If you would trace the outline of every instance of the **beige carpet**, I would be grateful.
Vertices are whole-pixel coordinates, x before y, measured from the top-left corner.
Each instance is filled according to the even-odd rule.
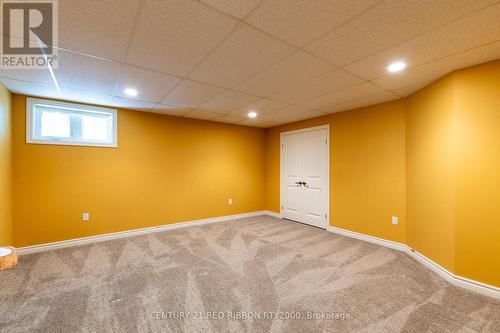
[[[368,243],[336,235],[308,226],[267,217],[247,219],[189,228],[23,256],[15,269],[0,272],[0,332],[298,332],[500,332],[500,302],[454,287],[404,254]]]

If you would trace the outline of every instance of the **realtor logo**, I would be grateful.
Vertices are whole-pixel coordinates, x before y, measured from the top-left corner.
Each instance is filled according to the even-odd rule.
[[[57,64],[57,49],[52,46],[57,44],[57,0],[27,0],[23,1],[3,0],[1,2],[2,33],[1,44],[1,57],[0,68],[21,69],[45,69],[49,66],[56,68]]]

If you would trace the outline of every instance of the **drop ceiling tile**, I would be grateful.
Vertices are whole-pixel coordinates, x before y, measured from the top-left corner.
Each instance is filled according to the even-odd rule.
[[[53,84],[47,84],[16,80],[8,78],[0,78],[0,80],[11,93],[21,94],[31,96],[39,97],[56,98],[60,98],[61,96]]]
[[[369,82],[365,82],[346,89],[323,95],[301,103],[300,104],[311,108],[318,109],[322,109],[326,107],[343,103],[358,99],[375,95],[385,92],[384,90]]]
[[[290,122],[284,121],[277,121],[273,122],[275,125],[271,127],[279,126],[287,124],[291,123]]]
[[[282,120],[283,117],[284,119],[284,115],[280,113],[274,112],[270,112],[263,115],[259,115],[258,118],[259,119],[263,121],[278,121]],[[288,116],[287,114],[286,116]]]
[[[268,112],[289,106],[284,103],[279,102],[267,99],[261,99],[253,103],[245,106],[237,110],[231,112],[231,114],[238,115],[245,117],[247,116],[247,113],[252,111],[257,113],[259,116]]]
[[[291,122],[303,119],[318,117],[323,115],[325,113],[314,110],[310,110],[310,109],[298,106],[287,106],[277,110],[272,111],[261,116],[258,118],[264,121],[268,121],[284,123]]]
[[[219,113],[210,111],[200,110],[193,110],[184,115],[184,117],[199,119],[210,120],[219,117],[223,114]]]
[[[392,0],[387,0],[369,10],[345,24],[308,45],[306,49],[316,55],[323,58],[340,67],[375,53],[383,49],[431,30],[439,25],[446,23],[497,2],[497,0],[468,0],[464,1],[448,0],[437,1],[433,0],[408,1]]]
[[[215,84],[226,87],[232,87],[238,83],[245,80],[290,54],[296,49],[263,33],[246,24],[240,24],[235,32],[227,39],[196,68],[188,77],[201,81]]]
[[[311,110],[303,107],[293,106],[287,106],[287,107],[264,114],[260,119],[264,121],[269,121],[282,124],[285,123],[289,123],[301,120],[313,118],[318,117],[325,115],[325,113],[315,110]]]
[[[163,99],[168,92],[170,92],[181,79],[173,76],[128,65],[126,65],[122,71],[120,79],[115,91],[115,94],[120,97],[129,98],[123,91],[127,88],[135,88],[138,92],[137,99],[152,102],[158,102]]]
[[[2,68],[0,70],[0,77],[14,79],[12,80],[28,81],[36,83],[49,84],[53,84],[52,78],[48,69],[26,69],[16,68],[12,69]],[[18,42],[22,40],[22,39],[11,36],[9,36]],[[30,47],[35,47],[38,45],[30,41]],[[4,35],[0,33],[0,39],[1,37],[3,42]]]
[[[321,111],[327,113],[334,113],[344,111],[351,110],[372,105],[374,105],[395,100],[401,98],[395,94],[391,92],[385,92],[380,94],[343,103],[330,107],[320,110]]]
[[[42,84],[53,84],[52,78],[48,69],[3,69],[3,67],[0,71],[0,77],[15,80],[24,81]]]
[[[277,125],[277,123],[273,122],[260,120],[254,119],[247,119],[237,123],[238,125],[251,126],[251,127],[268,128],[273,127]]]
[[[444,25],[437,29],[405,42],[380,52],[374,55],[351,64],[345,67],[345,69],[357,75],[369,80],[387,75],[386,69],[387,65],[396,60],[405,60],[410,66],[415,66],[447,56],[455,54],[495,41],[500,40],[500,3],[498,4],[476,12],[473,14]]]
[[[410,86],[397,89],[393,90],[392,92],[398,95],[398,96],[405,97],[410,95],[422,89],[431,84],[432,84],[433,81],[426,81],[424,82],[415,84]]]
[[[273,1],[264,1],[262,5],[251,14],[245,21],[279,38],[298,46],[302,46],[312,41],[328,31],[336,27],[380,1],[381,0],[359,0],[343,1],[321,0],[310,1],[298,0],[277,0]]]
[[[132,40],[127,62],[137,66],[175,75],[184,76],[190,71],[205,57],[207,53],[229,34],[238,22],[237,20],[219,12],[212,8],[196,1],[189,0],[179,1],[163,1],[149,0],[145,3]]]
[[[364,81],[344,71],[339,69],[327,73],[296,84],[276,94],[270,96],[271,99],[290,103],[295,103],[303,101],[322,95],[332,92],[344,89],[363,82]]]
[[[217,112],[226,113],[237,109],[250,104],[260,99],[261,98],[255,96],[242,93],[236,91],[232,91],[228,90],[228,91],[199,107],[198,109]]]
[[[112,106],[112,96],[103,94],[96,92],[85,91],[68,88],[62,87],[61,90],[61,95],[60,99],[82,103],[99,105],[106,106]]]
[[[56,77],[60,86],[70,88],[86,91],[92,91],[107,95],[112,95],[113,91],[121,69],[121,64],[116,62],[110,61],[66,51],[59,50],[58,68],[53,71]]]
[[[184,80],[176,87],[163,99],[160,103],[189,108],[196,108],[204,104],[225,92],[224,88],[214,86],[189,80]]]
[[[232,0],[200,0],[203,2],[228,14],[241,19],[245,17],[255,6],[261,0],[240,0],[236,1]]]
[[[112,95],[115,84],[119,74],[121,66],[119,63],[67,51],[59,50],[59,58],[57,64],[57,68],[54,69],[54,74],[60,87],[70,88],[85,91],[89,91],[100,93],[106,95]],[[1,69],[0,76],[8,78],[45,84],[53,84],[52,78],[48,69]]]
[[[260,118],[260,121],[275,121],[273,122],[279,121],[283,119],[283,116],[278,114],[274,114],[274,112],[270,112],[258,117],[259,120]]]
[[[8,78],[16,80],[28,81],[36,83],[49,84],[54,84],[50,74],[48,68],[39,68],[27,69],[12,67],[11,69],[5,68],[0,68],[0,77]],[[0,38],[2,38],[1,43],[3,43],[4,36],[11,39],[13,43],[24,43],[24,40],[22,38],[18,38],[12,35],[11,36],[2,34],[0,34]],[[36,48],[40,46],[37,42],[29,41],[29,48]]]
[[[319,59],[299,50],[276,64],[253,77],[236,86],[235,89],[260,96],[269,96],[289,86],[294,83],[302,81],[326,72],[331,71],[334,67]]]
[[[111,96],[106,95],[94,92],[84,91],[67,88],[62,88],[60,93],[54,85],[41,84],[30,82],[20,81],[9,79],[0,79],[10,92],[20,94],[44,98],[50,98],[74,102],[106,106],[111,106]]]
[[[131,99],[119,97],[114,96],[111,103],[113,107],[128,109],[133,110],[148,111],[152,109],[155,105],[155,103],[144,101],[139,100],[135,99]]]
[[[325,113],[314,110],[310,110],[306,112],[299,114],[294,114],[282,118],[281,121],[284,121],[284,123],[288,123],[305,120],[306,119],[310,119],[319,117],[324,116],[327,114]]]
[[[373,81],[376,84],[384,88],[392,91],[397,89],[406,87],[426,81],[433,81],[449,73],[454,69],[452,65],[443,60],[438,60],[430,63],[414,67],[408,68],[402,73],[392,75],[388,75]]]
[[[192,109],[181,108],[170,105],[162,104],[157,104],[157,105],[153,107],[150,111],[150,112],[168,115],[175,116],[182,116],[189,112]]]
[[[393,75],[389,75],[372,81],[376,84],[388,90],[395,90],[417,84],[422,82],[435,80],[455,70],[494,60],[500,58],[500,41],[479,47],[451,56],[440,59],[429,63],[414,67],[407,68],[404,72]]]
[[[139,7],[140,0],[116,0],[96,1],[64,0],[58,2],[59,6],[58,11],[59,25],[58,29],[59,35],[59,46],[68,49],[114,60],[122,61],[126,58],[127,45],[132,29],[135,17]]]
[[[224,114],[213,119],[211,119],[218,122],[231,123],[236,123],[241,122],[248,119],[242,116],[228,114]]]
[[[268,122],[263,124],[262,124],[257,127],[262,128],[270,128],[275,127],[281,125],[278,123],[272,122]]]

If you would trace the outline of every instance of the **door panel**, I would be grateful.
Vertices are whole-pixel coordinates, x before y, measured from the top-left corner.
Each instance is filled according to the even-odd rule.
[[[303,145],[302,152],[302,164],[303,162],[302,179],[306,184],[302,189],[303,211],[303,222],[309,224],[322,227],[327,227],[327,209],[328,205],[325,193],[328,189],[327,181],[328,177],[327,148],[327,131],[324,129],[308,132],[304,132],[302,140]]]
[[[302,157],[303,169],[302,173],[303,179],[309,186],[318,188],[322,186],[323,166],[323,158],[324,160],[323,152],[326,138],[323,130],[312,132],[307,132],[303,134],[303,152]]]
[[[283,217],[300,222],[302,218],[302,201],[300,188],[296,186],[286,186],[284,195],[286,199],[283,211]]]
[[[284,174],[283,181],[284,188],[282,192],[283,196],[283,207],[282,211],[283,217],[297,221],[302,221],[302,201],[300,188],[298,184],[302,177],[302,151],[301,134],[292,134],[284,137],[283,148],[283,160],[284,166],[283,170]]]
[[[303,222],[309,224],[322,227],[324,226],[325,217],[323,211],[324,211],[321,198],[322,194],[322,189],[310,188],[305,188],[302,190],[303,210]]]

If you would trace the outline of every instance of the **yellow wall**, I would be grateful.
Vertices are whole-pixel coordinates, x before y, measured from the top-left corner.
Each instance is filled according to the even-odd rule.
[[[25,131],[26,97],[13,94],[14,212],[14,242],[16,246],[23,246],[183,221],[261,210],[263,206],[264,180],[264,130],[261,129],[174,117],[142,112],[119,110],[119,148],[101,148],[25,144]],[[82,212],[90,212],[90,223],[82,223]],[[228,196],[234,199],[233,205],[227,205]]]
[[[407,195],[408,217],[408,244],[415,249],[457,275],[500,287],[500,98],[500,60],[455,72],[407,98]]]
[[[457,72],[455,76],[456,86],[456,115],[458,132],[456,174],[456,270],[456,274],[493,285],[500,286],[500,61],[497,61]]]
[[[12,245],[12,203],[11,199],[12,195],[11,172],[12,157],[11,148],[11,109],[10,105],[11,101],[11,94],[0,82],[0,246]]]
[[[455,246],[454,221],[454,188],[455,110],[455,95],[453,75],[440,80],[406,99],[407,112],[406,122],[407,140],[407,185],[408,245],[451,271],[454,271]]]
[[[286,125],[270,129],[267,133],[266,164],[266,209],[276,212],[280,210],[279,186],[280,168],[280,132],[326,124],[330,124],[330,149],[331,163],[330,178],[331,184],[330,225],[399,242],[406,242],[405,172],[405,110],[403,101],[397,101],[346,112],[338,113],[328,116]],[[400,217],[398,226],[390,224],[392,215]]]

